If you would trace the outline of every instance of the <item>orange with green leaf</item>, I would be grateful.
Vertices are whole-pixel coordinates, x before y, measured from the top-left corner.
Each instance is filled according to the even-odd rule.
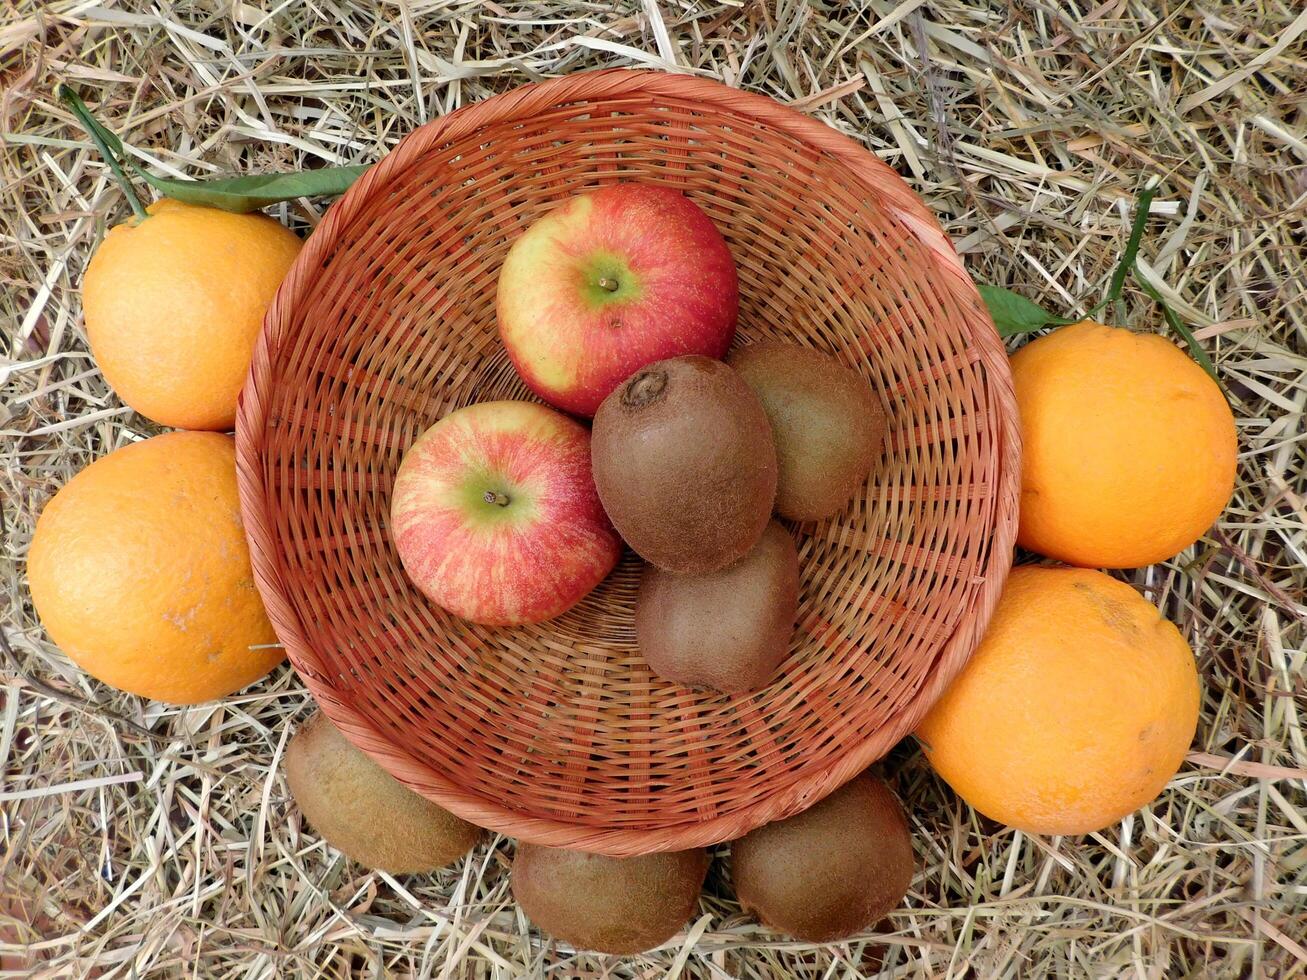
[[[1221,514],[1233,493],[1237,452],[1236,423],[1207,356],[1181,321],[1137,271],[1135,260],[1155,188],[1142,191],[1127,248],[1111,280],[1107,298],[1081,318],[1058,317],[1016,294],[991,286],[979,287],[1001,335],[1008,337],[1050,326],[1057,328],[1016,352],[1011,363],[1023,438],[1023,462],[1018,543],[1029,550],[1082,567],[1130,568],[1170,559],[1196,542]],[[1120,299],[1126,276],[1133,270],[1144,290],[1158,302],[1168,323],[1188,344],[1192,359],[1165,337],[1097,323],[1091,317],[1110,304],[1121,310]]]
[[[73,111],[120,182],[134,216],[109,231],[87,267],[83,284],[85,324],[89,345],[104,376],[125,403],[161,425],[228,432],[234,425],[237,401],[267,307],[303,244],[298,236],[269,217],[250,212],[275,201],[301,195],[342,191],[363,168],[333,168],[305,173],[199,181],[160,179],[132,163],[118,138],[98,124],[75,93],[61,85],[58,95]],[[127,166],[166,197],[143,207],[126,175]]]

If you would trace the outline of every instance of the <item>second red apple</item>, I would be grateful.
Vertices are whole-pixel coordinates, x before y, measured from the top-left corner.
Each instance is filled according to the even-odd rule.
[[[725,241],[705,212],[678,191],[652,185],[624,182],[572,198],[531,225],[509,250],[498,281],[497,305],[500,334],[516,368],[528,386],[551,404],[580,416],[592,416],[605,397],[633,372],[652,362],[685,354],[722,358],[733,339],[739,303],[737,270]]]
[[[470,405],[445,416],[422,435],[406,452],[395,480],[391,510],[393,538],[404,569],[417,588],[444,609],[467,620],[487,625],[514,625],[540,622],[564,613],[583,598],[613,569],[622,547],[602,508],[591,475],[590,433],[582,424],[542,405],[499,400]]]

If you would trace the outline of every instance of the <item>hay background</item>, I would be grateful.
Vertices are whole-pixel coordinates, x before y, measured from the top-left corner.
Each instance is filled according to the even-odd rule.
[[[277,0],[5,1],[0,14],[0,495],[0,628],[12,649],[0,662],[0,973],[51,976],[813,977],[904,976],[1293,976],[1307,974],[1307,752],[1303,668],[1307,658],[1307,484],[1303,474],[1307,388],[1307,104],[1307,15],[1294,0],[1190,0],[846,2],[646,0],[642,3]],[[431,877],[369,874],[323,846],[290,803],[276,767],[293,724],[312,708],[288,667],[238,696],[191,710],[148,704],[89,681],[41,634],[26,598],[23,558],[41,504],[85,463],[155,429],[117,403],[85,352],[77,284],[103,228],[128,214],[122,195],[50,91],[64,78],[160,173],[258,172],[318,163],[370,162],[422,120],[536,77],[623,63],[696,70],[794,104],[859,140],[905,175],[936,210],[979,280],[1011,285],[1057,309],[1085,309],[1101,296],[1128,231],[1128,202],[1147,171],[1163,176],[1140,266],[1203,338],[1237,407],[1242,454],[1237,495],[1214,532],[1178,560],[1124,576],[1157,601],[1193,643],[1207,685],[1195,753],[1154,807],[1080,840],[1030,838],[977,818],[933,777],[909,739],[882,766],[910,809],[920,867],[905,907],[861,941],[825,947],[785,941],[742,917],[716,865],[697,922],[661,950],[627,961],[575,954],[529,931],[507,893],[508,841],[487,843],[455,868]],[[1162,325],[1153,304],[1128,287],[1125,321],[1142,330]],[[320,218],[323,201],[275,209],[303,233]]]

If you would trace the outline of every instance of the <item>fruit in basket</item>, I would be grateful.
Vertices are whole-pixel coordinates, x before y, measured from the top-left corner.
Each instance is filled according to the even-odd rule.
[[[648,565],[643,573],[636,605],[635,622],[638,647],[654,673],[666,679],[692,686],[703,686],[727,693],[744,693],[765,686],[785,656],[795,624],[799,578],[798,559],[794,541],[784,527],[772,521],[757,543],[743,558],[724,569],[703,575],[676,575]]]
[[[901,903],[911,882],[915,865],[907,819],[895,795],[882,781],[864,773],[801,813],[756,829],[732,844],[732,878],[739,901],[770,926],[804,941],[821,943],[841,940],[872,926]]]
[[[1060,328],[1029,343],[1010,359],[1024,442],[1018,542],[1027,549],[1082,567],[1134,568],[1170,558],[1194,543],[1216,520],[1233,494],[1238,440],[1233,415],[1217,384],[1192,359],[1166,338],[1087,322]]]
[[[366,867],[396,874],[427,872],[449,865],[470,850],[480,838],[480,829],[450,813],[404,786],[345,738],[323,713],[315,713],[290,740],[285,753],[284,773],[293,798],[312,828],[335,848]]]
[[[764,407],[773,430],[779,469],[776,512],[794,520],[817,520],[840,512],[865,482],[882,448],[886,432],[885,414],[867,381],[829,355],[794,344],[766,340],[734,350],[726,360],[756,393]]]
[[[685,574],[701,574],[719,570],[741,558],[755,545],[769,521],[776,490],[777,465],[770,427],[760,401],[738,375],[724,363],[697,355],[656,362],[636,372],[606,399],[595,416],[593,428],[593,476],[605,510],[622,537],[644,559],[665,570]]]
[[[653,948],[671,938],[694,912],[710,860],[705,849],[654,853],[621,858],[518,842],[510,881],[514,897],[533,924],[556,938],[580,948],[615,954],[637,953]]]
[[[199,703],[230,694],[263,676],[283,659],[254,582],[240,514],[233,439],[219,433],[175,431],[119,448],[84,468],[47,503],[38,520],[28,556],[27,569],[33,605],[51,638],[83,669],[101,681],[133,694],[178,704]]]
[[[577,415],[592,416],[606,396],[634,371],[654,361],[684,354],[723,357],[734,335],[739,300],[736,267],[724,239],[702,209],[676,190],[648,184],[620,183],[571,198],[537,220],[512,244],[498,279],[497,306],[500,334],[522,380],[549,403]]]
[[[443,609],[471,621],[492,626],[542,622],[566,612],[597,586],[616,564],[622,547],[599,502],[591,472],[591,434],[579,423],[542,405],[499,400],[471,405],[449,414],[426,431],[406,452],[394,484],[391,513],[392,533],[403,567],[417,588]]]
[[[932,766],[962,798],[986,816],[1033,834],[1079,834],[1103,829],[1152,801],[1180,768],[1195,733],[1199,710],[1200,684],[1192,652],[1176,627],[1131,587],[1097,570],[1025,566],[1012,570],[986,634],[965,668],[928,714],[916,733]]]
[[[149,206],[147,218],[129,220],[109,230],[87,267],[83,283],[85,326],[90,348],[106,380],[127,405],[163,426],[228,431],[234,426],[237,398],[246,376],[265,311],[301,247],[300,238],[266,215],[236,213],[164,199]]]

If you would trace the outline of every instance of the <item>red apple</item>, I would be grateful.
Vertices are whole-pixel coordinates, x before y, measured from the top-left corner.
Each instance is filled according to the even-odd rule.
[[[591,475],[590,434],[583,425],[544,406],[525,402],[499,401],[471,405],[453,412],[428,429],[405,454],[394,484],[391,511],[392,533],[403,567],[417,588],[437,604],[457,616],[485,625],[510,625],[539,622],[562,614],[587,594],[615,567],[622,545],[603,512]]]
[[[497,296],[499,331],[515,366],[527,385],[549,403],[577,415],[592,416],[605,397],[632,373],[651,362],[686,354],[722,358],[733,339],[739,302],[737,273],[726,242],[705,213],[680,192],[652,185],[624,182],[572,198],[533,223],[511,247],[499,276]]]

